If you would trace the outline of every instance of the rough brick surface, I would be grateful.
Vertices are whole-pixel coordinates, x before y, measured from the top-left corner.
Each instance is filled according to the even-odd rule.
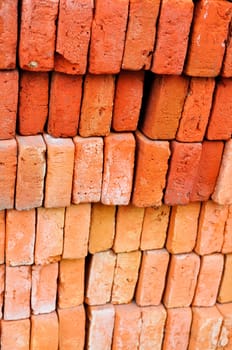
[[[226,255],[225,256],[225,264],[222,279],[218,296],[218,301],[221,303],[225,303],[232,302],[232,292],[231,288],[232,282],[232,254],[228,254]]]
[[[1,319],[2,319],[4,298],[5,282],[5,265],[1,264],[3,265],[0,265],[0,315]]]
[[[5,260],[5,236],[6,224],[5,219],[6,215],[4,210],[0,211],[0,264],[3,264]]]
[[[231,204],[228,208],[228,218],[227,216],[224,232],[224,239],[222,249],[222,253],[226,254],[228,253],[232,253],[232,233],[231,235],[232,229],[232,206]]]
[[[29,350],[30,342],[30,322],[29,318],[24,320],[8,321],[3,320],[2,322],[1,320],[1,348],[5,350],[17,349],[18,350]]]
[[[227,39],[226,48],[226,52],[224,58],[221,74],[224,77],[232,77],[232,39],[231,41],[232,35],[232,27],[230,22],[230,25]]]
[[[52,313],[41,315],[32,315],[31,318],[31,341],[30,346],[31,346],[30,350],[37,350],[44,349],[57,350],[58,346],[58,321],[56,312],[52,312]]]
[[[216,305],[218,310],[221,314],[223,317],[223,322],[219,339],[218,344],[217,350],[229,350],[232,346],[232,303],[227,303],[225,304],[218,304]]]

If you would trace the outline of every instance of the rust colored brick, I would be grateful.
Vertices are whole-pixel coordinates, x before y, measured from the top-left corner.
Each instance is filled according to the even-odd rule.
[[[222,249],[221,251],[223,254],[232,253],[232,233],[231,235],[232,229],[232,205],[228,206],[228,214],[225,225],[224,234],[224,239]]]
[[[57,350],[58,348],[58,320],[56,312],[52,312],[52,313],[40,315],[32,315],[31,318],[31,333],[30,350],[38,350],[42,349]]]
[[[2,320],[1,323],[1,349],[7,350],[16,349],[16,345],[17,346],[17,350],[29,350],[30,344],[30,322],[29,318],[24,320],[18,320],[8,321]]]
[[[1,210],[0,213],[0,264],[3,264],[5,261],[5,242],[6,226],[6,222],[5,218],[6,216],[6,212],[3,210]]]
[[[5,265],[1,264],[0,267],[0,317],[2,320],[3,313],[4,299],[5,283]]]
[[[229,350],[232,346],[232,303],[227,303],[225,304],[217,304],[216,307],[223,317],[223,321],[220,336],[218,341],[217,350]]]
[[[232,283],[232,254],[226,254],[225,257],[225,261],[223,274],[221,283],[218,295],[218,302],[223,303],[225,303],[232,302],[232,291],[231,287]]]
[[[230,22],[230,24],[227,38],[226,45],[226,50],[223,62],[221,74],[224,77],[232,77],[232,39],[231,41],[232,33],[232,26]]]

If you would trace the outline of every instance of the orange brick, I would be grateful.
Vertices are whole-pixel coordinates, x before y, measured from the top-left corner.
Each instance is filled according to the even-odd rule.
[[[135,299],[137,304],[141,306],[145,306],[158,305],[160,304],[164,289],[165,286],[166,276],[169,260],[169,253],[164,249],[159,250],[152,250],[144,251],[143,253],[136,293]]]
[[[229,254],[225,255],[225,262],[223,274],[221,283],[218,296],[218,302],[223,303],[225,303],[232,302],[232,291],[231,287],[232,283],[232,254]]]
[[[224,58],[222,67],[222,71],[219,73],[224,77],[232,77],[232,39],[231,41],[232,33],[232,27],[230,23],[227,39],[226,44],[226,50]]]
[[[221,251],[223,254],[232,253],[232,205],[231,205],[229,206],[228,207],[228,215],[225,226],[224,235],[224,239],[222,249]]]
[[[230,350],[232,346],[232,303],[227,303],[225,304],[218,304],[216,305],[218,310],[221,314],[223,317],[223,322],[219,339],[218,343],[217,350]]]
[[[3,265],[0,265],[0,319],[2,319],[3,308],[4,298],[5,282],[5,265],[1,264]]]
[[[5,261],[5,231],[6,231],[5,212],[3,209],[1,212],[0,210],[0,264],[3,264]]]
[[[31,318],[31,337],[30,350],[38,350],[42,349],[47,350],[57,350],[58,348],[58,320],[56,312],[52,312],[52,313],[41,315],[32,315]]]
[[[24,320],[8,321],[3,320],[2,322],[1,320],[1,349],[8,350],[16,349],[19,350],[29,350],[30,346],[30,322],[29,318]]]

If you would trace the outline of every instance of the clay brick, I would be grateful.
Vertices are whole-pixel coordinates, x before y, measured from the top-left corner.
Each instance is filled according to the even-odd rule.
[[[113,305],[109,304],[99,306],[90,306],[87,308],[88,326],[87,343],[86,348],[90,350],[94,350],[98,345],[98,349],[106,350],[110,350],[111,348],[112,339],[114,324],[115,313]]]
[[[232,77],[232,39],[231,41],[232,35],[232,26],[230,22],[230,24],[227,38],[226,45],[226,50],[222,67],[221,75],[224,77]]]
[[[145,212],[144,217],[142,231],[140,248],[141,250],[158,249],[163,248],[166,240],[166,234],[168,226],[169,220],[170,206],[163,205],[157,208],[151,207],[145,208]]]
[[[137,131],[136,133],[137,153],[135,174],[134,187],[132,201],[133,204],[140,207],[159,206],[162,204],[163,191],[165,186],[166,180],[166,176],[168,169],[168,161],[170,154],[169,143],[166,141],[154,141],[147,138]]]
[[[99,137],[84,138],[77,136],[73,139],[75,147],[74,165],[73,184],[72,202],[77,205],[81,202],[99,202],[101,195],[102,180],[103,162],[103,139]]]
[[[225,225],[224,234],[224,239],[222,249],[221,251],[223,254],[232,253],[232,205],[231,205],[229,206],[228,207],[228,214]]]
[[[36,233],[35,256],[35,264],[43,264],[55,262],[60,260],[63,249],[63,239],[64,217],[64,208],[54,209],[37,208],[37,224]]]
[[[114,74],[120,71],[123,53],[127,21],[129,0],[122,0],[118,1],[112,0],[108,0],[104,1],[97,1],[95,4],[95,13],[92,25],[89,62],[89,71],[94,74]]]
[[[56,26],[55,21],[57,20],[59,0],[54,0],[40,1],[39,3],[35,0],[29,2],[26,0],[22,0],[21,17],[20,38],[19,45],[19,61],[21,69],[39,71],[48,71],[53,69],[54,65],[55,38],[56,32]]]
[[[144,213],[144,208],[137,208],[131,205],[126,206],[119,206],[117,211],[116,222],[116,231],[114,243],[113,248],[116,253],[123,252],[127,252],[131,251],[138,250],[140,245],[140,240],[142,228]]]
[[[114,277],[111,302],[114,304],[122,304],[131,302],[133,298],[136,285],[138,279],[139,269],[140,265],[141,255],[140,251],[135,251],[133,252],[125,253],[121,253],[117,254],[117,258]]]
[[[74,158],[74,145],[71,139],[54,138],[45,133],[44,138],[47,148],[47,165],[45,185],[45,192],[44,207],[49,208],[56,208],[62,207],[69,206],[71,201],[72,185],[73,176]]]
[[[31,318],[31,337],[30,350],[38,350],[42,349],[57,350],[58,348],[58,320],[56,312],[52,312],[52,313],[41,315],[32,315]]]
[[[15,320],[28,318],[30,315],[30,303],[31,281],[31,267],[29,266],[12,267],[6,266],[5,288],[4,303],[4,320]]]
[[[169,139],[175,139],[175,137],[184,103],[185,98],[188,90],[188,79],[182,76],[156,76],[152,82],[150,91],[141,127],[144,134],[152,139],[166,140]]]
[[[218,304],[216,305],[219,312],[220,312],[223,317],[223,322],[220,335],[218,341],[217,350],[230,350],[232,346],[232,303],[227,303],[225,304]]]
[[[50,95],[49,107],[48,128],[48,133],[55,137],[70,137],[76,135],[79,121],[80,108],[82,93],[82,76],[72,76],[54,72],[52,76],[51,82]]]
[[[6,231],[5,212],[3,209],[1,212],[0,210],[0,264],[3,264],[5,261],[5,237]]]
[[[92,20],[92,12],[93,4],[92,0],[83,0],[76,2],[71,2],[67,0],[61,0],[59,3],[59,10],[58,25],[56,47],[57,56],[55,56],[55,70],[70,74],[85,74],[87,62],[87,58],[90,36],[90,32]],[[70,24],[72,29],[70,31]]]
[[[151,70],[155,73],[162,74],[169,74],[178,75],[182,73],[188,42],[188,38],[193,15],[193,2],[190,0],[166,0],[161,2],[160,15],[158,25],[155,49],[153,59]]]
[[[200,203],[191,203],[184,206],[173,206],[172,209],[170,218],[169,223],[168,234],[166,243],[166,247],[170,253],[174,254],[187,253],[191,252],[195,246],[197,236],[198,224],[198,219],[200,211]]]
[[[117,79],[115,92],[114,105],[112,124],[113,129],[118,132],[123,131],[135,131],[137,128],[140,112],[142,100],[143,92],[144,76],[144,72],[142,71],[137,72],[121,71]]]
[[[131,195],[133,176],[134,163],[135,149],[135,140],[133,134],[129,133],[119,133],[115,134],[111,133],[110,135],[104,138],[104,169],[102,189],[101,202],[107,205],[128,205]]]
[[[225,262],[223,274],[221,283],[218,296],[218,302],[223,303],[225,303],[232,302],[232,291],[231,287],[232,283],[232,254],[229,254],[225,255]]]
[[[199,255],[204,255],[222,251],[221,250],[224,238],[224,232],[225,222],[227,218],[228,211],[228,207],[219,205],[211,201],[207,201],[202,204],[199,220],[197,239],[196,243],[195,250]]]
[[[220,283],[224,265],[224,259],[222,254],[211,254],[213,255],[208,255],[201,257],[201,264],[196,287],[195,294],[193,301],[193,305],[196,306],[207,307],[212,306],[215,304]]]
[[[189,336],[191,326],[192,316],[191,308],[176,308],[172,309],[167,309],[167,318],[165,328],[165,335],[163,345],[163,350],[174,350],[176,349],[181,350],[185,350],[188,348]]]
[[[19,133],[22,135],[33,135],[44,132],[44,127],[47,119],[48,113],[48,100],[49,78],[48,73],[43,72],[36,73],[32,72],[22,71],[20,78],[19,105],[18,117],[19,121]]]
[[[116,206],[107,206],[97,203],[98,204],[93,204],[91,212],[91,222],[89,240],[89,252],[92,254],[110,249],[112,249],[115,232],[115,220]]]
[[[1,85],[0,94],[0,111],[1,115],[0,124],[0,139],[10,139],[15,136],[16,128],[16,119],[18,99],[18,71],[0,71],[0,87]],[[1,21],[1,14],[0,16]],[[1,63],[1,56],[0,61]],[[1,13],[1,7],[0,12]],[[5,26],[4,29],[5,31]]]
[[[220,72],[225,49],[225,42],[227,38],[228,27],[231,18],[232,8],[231,4],[229,2],[219,1],[207,1],[201,0],[195,4],[195,9],[190,41],[188,49],[188,53],[185,71],[187,75],[203,77],[212,77],[217,76]]]
[[[85,78],[83,90],[83,98],[82,102],[80,119],[79,128],[79,134],[84,137],[95,136],[103,136],[108,135],[110,131],[113,108],[114,94],[115,87],[114,80],[114,76],[110,75],[99,75],[97,76],[88,74]]]
[[[1,264],[3,265],[0,265],[0,319],[2,319],[3,309],[4,298],[5,282],[5,265]]]
[[[61,260],[60,264],[59,275],[58,298],[58,304],[60,309],[64,308],[68,308],[77,306],[83,303],[84,299],[84,277],[85,269],[84,271],[85,263],[85,259],[65,260]]]
[[[135,71],[143,69],[150,69],[153,49],[154,49],[154,44],[156,32],[156,26],[158,14],[159,14],[160,0],[153,1],[149,0],[129,0],[129,15],[124,50],[122,66],[123,69]]]
[[[179,143],[173,140],[171,147],[172,154],[167,183],[164,199],[165,204],[172,205],[179,205],[188,204],[190,200],[190,196],[195,180],[200,160],[202,147],[201,143]]]
[[[59,325],[59,350],[81,350],[84,348],[85,338],[85,311],[83,305],[74,308],[62,309],[58,309]]]
[[[18,136],[16,137],[18,144],[18,157],[17,174],[16,193],[15,206],[17,210],[31,209],[32,208],[41,206],[43,201],[43,197],[44,181],[46,164],[45,163],[45,152],[46,148],[45,144],[41,135],[35,136]]]
[[[104,252],[99,252],[91,256],[89,264],[86,284],[85,301],[88,305],[101,305],[105,304],[110,301],[115,268],[116,260],[116,256],[111,250]]]
[[[91,204],[87,204],[72,205],[66,208],[65,214],[64,237],[64,242],[63,253],[62,257],[65,259],[77,259],[87,257],[88,249],[89,232],[90,226]]]
[[[6,246],[5,250],[6,258],[6,264],[13,266],[24,265],[28,265],[33,264],[34,258],[35,229],[35,209],[31,209],[33,210],[26,211],[8,210],[6,213]]]
[[[212,100],[215,84],[214,79],[208,78],[191,78],[189,86],[188,93],[185,100],[177,133],[176,138],[178,141],[189,142],[199,142],[203,140],[208,122],[209,117],[211,108]]]
[[[169,260],[169,253],[164,249],[159,250],[152,250],[144,251],[143,253],[141,265],[135,298],[136,302],[139,306],[144,306],[159,305],[162,297],[165,285],[166,276]]]
[[[164,296],[163,301],[166,307],[170,308],[175,307],[186,307],[190,305],[193,299],[200,265],[200,258],[196,254],[192,253],[185,254],[173,255],[171,257],[166,286],[165,292]]]
[[[1,192],[0,201],[0,209],[10,209],[14,207],[15,184],[16,180],[17,153],[17,144],[14,138],[13,140],[1,140],[0,143],[0,194]]]
[[[29,318],[24,320],[8,321],[3,320],[2,322],[1,320],[1,349],[8,350],[16,349],[19,350],[29,350],[30,344],[30,322]]]

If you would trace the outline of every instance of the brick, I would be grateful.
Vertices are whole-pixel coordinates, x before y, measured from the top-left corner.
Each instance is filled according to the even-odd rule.
[[[217,302],[224,303],[232,302],[232,292],[231,288],[232,280],[232,254],[226,254],[225,257],[224,269],[220,287]]]
[[[41,315],[32,315],[31,318],[31,339],[30,350],[37,350],[44,349],[57,350],[58,348],[58,321],[56,312],[52,312],[52,313]]]
[[[170,154],[169,143],[166,141],[155,141],[151,140],[146,137],[141,133],[137,131],[136,136],[137,152],[135,174],[134,187],[132,201],[133,204],[140,207],[159,206],[162,204],[163,191],[165,187],[166,180],[166,176],[168,169],[168,161]]]
[[[112,248],[115,234],[115,224],[116,206],[107,206],[97,203],[92,205],[91,216],[91,222],[89,240],[89,251],[92,255],[97,252],[105,251]]]
[[[5,265],[1,264],[3,265],[0,265],[0,317],[2,320],[3,308],[4,298],[5,282]]]
[[[85,302],[89,305],[101,305],[105,304],[110,301],[111,297],[111,293],[114,275],[116,260],[116,256],[111,250],[104,252],[99,252],[91,256],[87,272],[88,271],[86,283]]]
[[[170,253],[174,254],[187,253],[191,252],[195,246],[197,236],[198,224],[198,219],[200,211],[200,203],[191,203],[184,206],[174,206],[172,207],[167,236],[166,247]]]
[[[112,121],[112,127],[114,130],[119,132],[124,131],[136,131],[137,127],[141,108],[143,92],[144,76],[144,71],[135,72],[125,71],[121,71],[117,78],[115,92],[114,105]]]
[[[62,207],[69,206],[71,201],[72,185],[73,176],[74,158],[74,145],[71,139],[54,138],[45,133],[44,138],[47,148],[47,165],[45,185],[45,192],[44,207],[49,208],[56,208]]]
[[[193,8],[194,6],[191,0],[166,0],[161,3],[161,5],[157,33],[155,49],[153,56],[153,60],[151,69],[154,73],[163,74],[170,74],[177,75],[181,74],[183,69],[188,42],[188,38],[193,15]]]
[[[1,349],[8,350],[16,349],[19,350],[29,350],[30,344],[30,322],[29,318],[24,320],[6,321],[5,320],[1,321]]]
[[[117,211],[116,222],[116,231],[113,248],[116,253],[123,252],[128,252],[140,249],[139,248],[144,214],[144,208],[137,208],[131,205],[126,206],[119,206]]]
[[[197,350],[204,349],[215,350],[217,347],[218,340],[223,319],[216,307],[217,306],[209,307],[202,308],[194,307],[192,308],[193,316],[192,324],[191,328],[191,332],[188,350]]]
[[[85,259],[66,260],[66,259],[60,261],[59,275],[58,296],[58,304],[60,309],[65,308],[69,308],[77,306],[83,303],[84,299],[84,279],[85,269],[84,271],[85,263]]]
[[[224,259],[222,254],[211,254],[213,255],[208,255],[201,257],[201,264],[196,287],[195,294],[193,301],[193,305],[196,306],[207,307],[212,306],[216,303],[217,295],[220,283],[224,265]]]
[[[165,292],[164,296],[163,301],[166,307],[170,308],[177,307],[185,307],[189,306],[192,302],[194,295],[200,264],[200,258],[196,254],[192,253],[184,254],[172,255],[171,257],[166,286]]]
[[[111,348],[112,339],[114,324],[115,313],[113,305],[109,304],[99,306],[88,306],[87,311],[88,322],[88,326],[87,343],[86,348],[90,350],[94,350],[97,345],[99,350],[110,350]]]
[[[93,136],[104,136],[109,134],[110,130],[113,110],[114,92],[115,88],[114,79],[114,75],[93,75],[87,74],[85,78],[83,90],[83,98],[82,102],[80,119],[79,128],[79,132],[80,136],[86,137]]]
[[[44,181],[46,164],[45,163],[45,154],[46,148],[45,144],[41,135],[34,136],[18,136],[16,137],[18,145],[18,157],[17,174],[16,193],[15,206],[17,210],[23,210],[41,206],[43,201],[43,197]]]
[[[39,2],[39,3],[35,0],[29,2],[26,0],[22,0],[21,17],[20,38],[19,45],[19,63],[21,68],[25,70],[42,71],[48,71],[53,69],[54,65],[54,57],[56,33],[56,22],[58,14],[58,8],[59,0],[51,0]]]
[[[167,318],[165,328],[165,335],[163,343],[163,350],[172,350],[176,349],[181,350],[185,350],[188,348],[188,344],[190,331],[191,326],[192,316],[191,308],[174,308],[172,309],[167,309]]]
[[[80,108],[82,93],[82,76],[72,76],[54,72],[52,76],[51,82],[50,95],[49,107],[48,128],[47,126],[48,133],[55,137],[71,137],[77,135],[77,130],[79,122]]]
[[[231,348],[232,344],[232,303],[228,303],[224,304],[217,304],[216,307],[223,317],[223,322],[220,335],[218,341],[217,350],[228,350]]]
[[[90,225],[91,204],[85,203],[87,204],[72,205],[66,208],[65,213],[64,236],[64,242],[63,253],[62,257],[65,259],[76,259],[83,258],[87,256],[88,250],[88,245]]]
[[[5,240],[6,228],[5,217],[6,215],[4,210],[0,211],[0,264],[3,264],[5,261]]]
[[[26,211],[8,210],[6,213],[6,246],[5,250],[6,258],[6,264],[13,266],[25,265],[29,265],[33,264],[34,258],[35,229],[35,217],[35,209]]]
[[[89,44],[92,19],[92,14],[93,2],[90,0],[82,0],[77,3],[66,0],[59,1],[59,12],[56,47],[57,59],[55,56],[55,69],[68,74],[85,74],[87,62],[87,57]],[[70,30],[70,25],[72,26],[72,30]]]
[[[197,78],[193,77],[190,81],[189,86],[188,93],[185,100],[176,137],[177,141],[190,142],[200,142],[203,140],[207,126],[211,108],[213,95],[215,83],[214,79],[210,78]]]
[[[226,44],[226,50],[223,62],[221,74],[224,77],[232,77],[232,39],[231,41],[232,33],[232,27],[230,22],[229,29]]]
[[[122,0],[118,1],[110,0],[105,1],[97,1],[95,5],[95,12],[92,24],[90,48],[89,55],[89,71],[94,74],[114,74],[120,71],[123,53],[127,21],[129,0]]]
[[[159,207],[151,207],[145,208],[145,212],[144,217],[142,231],[140,248],[141,250],[158,249],[163,248],[166,240],[166,236],[169,220],[170,206],[163,205]]]
[[[222,1],[208,1],[200,0],[195,6],[194,16],[191,34],[185,71],[187,75],[203,77],[212,77],[217,76],[220,72],[225,49],[225,43],[227,36],[228,27],[231,17],[231,11],[232,7],[230,3]]]
[[[223,254],[232,253],[232,205],[231,205],[229,206],[228,207],[228,214],[225,225],[224,234],[224,239],[222,249],[221,251]]]
[[[142,256],[142,260],[140,269],[138,282],[136,290],[136,294],[135,298],[136,302],[139,306],[144,306],[159,305],[162,297],[165,285],[166,276],[169,260],[169,253],[164,249],[159,250],[152,250],[144,251]]]
[[[12,267],[6,266],[5,288],[4,303],[4,320],[15,320],[28,318],[30,315],[30,304],[31,282],[31,266],[26,266]]]
[[[19,133],[22,135],[34,135],[39,133],[43,133],[48,114],[48,102],[49,78],[48,73],[44,72],[34,72],[22,71],[20,78],[19,105],[18,115],[19,125]]]
[[[99,137],[84,138],[77,136],[73,139],[75,147],[74,165],[73,184],[72,201],[74,204],[78,204],[82,202],[99,202],[101,195],[102,180],[103,162],[103,139]]]
[[[136,285],[138,278],[140,264],[141,256],[140,250],[127,253],[121,253],[117,254],[117,258],[114,277],[111,302],[114,304],[123,304],[131,302],[133,298]]]
[[[0,71],[0,87],[1,85],[0,94],[0,111],[1,115],[0,122],[0,140],[5,139],[10,139],[15,136],[16,128],[16,119],[18,99],[18,71],[14,70],[15,71]],[[1,63],[1,56],[0,58],[0,65]],[[0,12],[1,13],[1,7]],[[1,14],[0,15],[1,20]],[[5,31],[5,26],[4,29]]]
[[[151,83],[151,89],[148,98],[141,127],[143,133],[148,137],[152,139],[166,140],[175,138],[185,99],[188,89],[188,79],[182,76],[156,76]]]
[[[59,325],[59,349],[62,350],[74,350],[72,349],[81,350],[84,348],[85,338],[85,311],[83,305],[74,308],[62,309],[58,309]]]
[[[149,0],[144,0],[140,1],[136,0],[129,0],[129,15],[125,42],[123,58],[122,65],[122,69],[135,71],[143,69],[150,69],[152,57],[152,53],[154,48],[154,44],[156,32],[157,16],[158,18],[160,4],[160,0],[153,1]]]
[[[37,224],[36,233],[35,256],[35,264],[45,264],[55,262],[60,260],[63,249],[63,239],[64,217],[64,208],[55,209],[51,209],[39,208],[37,211]]]
[[[211,201],[207,201],[202,204],[199,220],[197,239],[196,243],[195,250],[199,255],[204,255],[222,251],[221,250],[224,238],[224,232],[225,222],[227,218],[228,210],[227,206],[222,206],[215,203]]]
[[[128,205],[130,200],[132,187],[133,175],[134,164],[135,148],[135,140],[133,134],[129,133],[111,133],[110,135],[104,138],[104,168],[102,188],[101,203],[108,205]]]
[[[16,180],[17,153],[17,144],[14,138],[11,140],[1,140],[0,143],[0,194],[1,192],[0,201],[0,209],[10,209],[14,207],[15,184]]]
[[[201,143],[180,143],[173,141],[171,145],[172,156],[169,168],[169,171],[164,199],[165,204],[172,205],[183,205],[188,204],[190,200],[190,196],[195,180],[200,160],[202,147]]]

